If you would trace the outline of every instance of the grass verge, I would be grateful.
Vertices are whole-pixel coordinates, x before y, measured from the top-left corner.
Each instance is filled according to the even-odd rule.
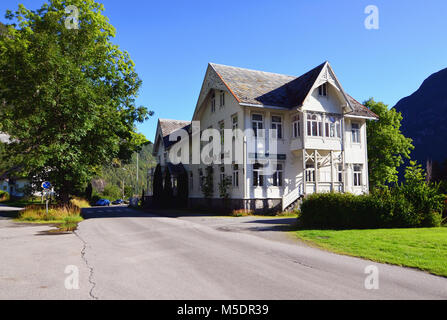
[[[77,229],[77,224],[83,220],[80,207],[74,205],[66,206],[52,206],[49,210],[47,215],[45,206],[39,205],[26,206],[25,210],[21,212],[15,220],[18,222],[26,223],[39,224],[56,224],[60,232],[61,231],[73,231]]]
[[[432,228],[430,229],[389,229],[367,230],[350,230],[342,231],[320,230],[308,230],[294,231],[298,238],[322,248],[338,253],[359,257],[382,263],[385,263],[415,268],[429,272],[436,275],[447,277],[447,228]]]

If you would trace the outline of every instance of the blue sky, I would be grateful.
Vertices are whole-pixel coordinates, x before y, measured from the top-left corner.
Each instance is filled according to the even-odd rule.
[[[143,81],[143,85],[138,102],[156,112],[155,116],[138,127],[140,131],[153,141],[158,118],[191,120],[208,62],[212,62],[260,70],[299,76],[324,61],[329,60],[345,90],[359,101],[372,97],[393,106],[402,98],[417,90],[424,79],[433,73],[447,67],[447,43],[445,35],[447,28],[447,0],[414,1],[394,0],[292,0],[288,1],[276,0],[211,1],[193,0],[186,1],[102,0],[106,8],[106,14],[117,29],[116,43],[129,52]],[[364,27],[365,9],[368,5],[375,5],[379,8],[380,30],[368,30]],[[39,8],[44,0],[2,0],[0,4],[1,21],[5,22],[4,13],[6,9],[15,9],[20,2],[30,8]]]

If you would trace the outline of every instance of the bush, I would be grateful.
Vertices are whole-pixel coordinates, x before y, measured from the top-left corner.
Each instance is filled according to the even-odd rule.
[[[254,215],[254,211],[246,209],[242,209],[238,210],[233,210],[231,216],[236,217],[241,217]]]
[[[103,192],[102,193],[102,198],[104,198],[113,201],[119,199],[121,199],[122,195],[122,191],[118,186],[111,184],[110,184],[105,187]]]
[[[434,210],[433,208],[421,211],[419,208],[420,204],[415,204],[405,196],[405,194],[398,188],[392,190],[388,189],[379,190],[370,195],[357,196],[350,194],[339,194],[335,193],[317,194],[311,196],[305,199],[301,207],[301,213],[299,218],[300,226],[308,228],[337,229],[360,229],[393,228],[436,227],[440,226],[442,219],[441,211]]]
[[[0,191],[0,203],[3,202],[10,200],[10,196],[8,192],[1,190]]]
[[[313,195],[305,199],[301,207],[301,214],[299,218],[300,226],[308,228],[339,229],[359,229],[392,228],[439,227],[442,222],[442,213],[445,207],[445,196],[440,193],[439,184],[426,183],[424,170],[414,162],[410,162],[410,166],[406,168],[404,183],[393,188],[386,187],[374,190],[370,195],[355,196],[351,194],[339,194],[333,193]]]

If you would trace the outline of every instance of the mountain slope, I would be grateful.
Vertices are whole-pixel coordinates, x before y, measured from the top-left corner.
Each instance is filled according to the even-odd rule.
[[[424,165],[427,159],[442,161],[447,158],[447,68],[432,75],[424,81],[420,88],[410,96],[399,101],[394,108],[403,114],[402,131],[405,136],[412,138],[415,149],[412,153],[412,158],[417,160]]]

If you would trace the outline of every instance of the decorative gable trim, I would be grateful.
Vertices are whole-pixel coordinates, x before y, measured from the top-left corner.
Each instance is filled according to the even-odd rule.
[[[355,111],[351,104],[341,84],[337,78],[333,70],[328,61],[327,60],[315,82],[303,101],[303,105],[304,105],[309,96],[320,86],[325,83],[329,83],[340,92],[344,99],[346,103],[346,107],[348,108],[348,112]]]
[[[235,95],[229,86],[224,82],[222,78],[219,74],[212,66],[212,64],[209,64],[207,69],[203,83],[201,89],[197,104],[194,112],[193,119],[197,119],[196,118],[209,94],[212,89],[224,91],[229,91],[238,102],[240,102],[239,98]]]

